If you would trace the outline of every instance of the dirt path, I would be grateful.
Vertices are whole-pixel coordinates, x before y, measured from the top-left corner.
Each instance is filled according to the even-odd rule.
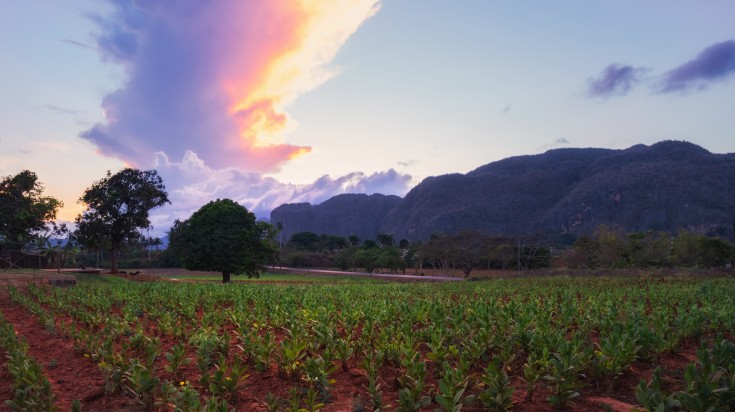
[[[291,268],[287,267],[268,268],[269,272],[278,273],[301,274],[331,276],[348,276],[366,278],[370,278],[403,282],[448,282],[463,281],[463,278],[459,278],[439,276],[426,276],[398,274],[358,272],[316,269]]]

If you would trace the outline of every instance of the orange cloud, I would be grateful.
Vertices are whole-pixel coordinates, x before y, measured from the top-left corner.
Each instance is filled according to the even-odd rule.
[[[83,133],[82,137],[94,143],[104,155],[116,157],[130,164],[146,165],[154,153],[163,152],[177,159],[189,149],[215,167],[238,167],[254,171],[269,172],[277,170],[283,163],[309,152],[310,147],[286,144],[284,137],[298,125],[286,113],[286,107],[301,95],[319,86],[339,71],[329,65],[340,48],[362,23],[379,9],[379,0],[219,0],[213,3],[196,0],[179,0],[175,3],[137,2],[110,0],[117,7],[111,17],[99,19],[101,31],[97,44],[104,57],[123,66],[128,76],[125,86],[105,98],[103,104],[106,121]]]
[[[277,27],[272,34],[281,41],[271,43],[271,47],[263,52],[264,61],[259,72],[250,81],[226,80],[232,101],[231,111],[238,120],[241,136],[256,147],[282,143],[282,136],[296,127],[285,111],[285,107],[290,104],[300,95],[317,87],[336,74],[337,70],[328,66],[340,48],[365,20],[375,14],[379,8],[379,2],[371,0],[303,0],[295,2],[275,2],[284,8],[276,13],[281,17],[277,21],[288,29],[282,33]],[[288,157],[292,159],[310,150],[300,150]]]

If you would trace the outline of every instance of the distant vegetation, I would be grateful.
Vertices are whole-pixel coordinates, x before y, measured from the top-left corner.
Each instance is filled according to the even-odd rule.
[[[601,225],[589,235],[584,235],[567,245],[560,243],[570,238],[541,236],[495,237],[476,231],[464,231],[454,235],[433,234],[428,241],[412,243],[405,239],[396,242],[392,235],[381,233],[374,239],[361,240],[353,235],[347,237],[303,232],[295,233],[283,248],[280,263],[294,267],[337,267],[343,270],[356,270],[360,268],[368,272],[379,270],[391,272],[404,272],[409,269],[419,273],[429,268],[446,273],[461,270],[467,278],[475,269],[525,270],[553,267],[596,269],[601,268],[660,268],[667,267],[722,268],[729,267],[735,260],[735,246],[726,239],[683,231],[674,236],[662,231],[628,233]]]

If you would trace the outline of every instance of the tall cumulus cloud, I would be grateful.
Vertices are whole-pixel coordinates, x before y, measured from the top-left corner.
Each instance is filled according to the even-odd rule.
[[[378,11],[380,0],[178,0],[174,3],[155,0],[108,0],[112,7],[109,15],[89,15],[99,28],[95,36],[96,47],[105,62],[122,66],[126,79],[121,88],[106,96],[102,103],[106,121],[82,133],[81,137],[93,143],[101,154],[120,159],[133,167],[157,169],[168,189],[172,204],[154,212],[152,223],[158,231],[165,230],[174,219],[184,219],[205,203],[216,198],[230,198],[244,205],[260,217],[268,217],[270,210],[284,203],[297,202],[318,203],[340,193],[379,193],[405,195],[413,178],[392,170],[371,174],[356,172],[334,178],[326,175],[310,184],[296,185],[280,182],[263,174],[277,171],[285,162],[311,151],[310,147],[284,143],[283,136],[297,126],[284,109],[298,97],[317,87],[339,72],[329,64],[340,48],[362,23]]]
[[[105,97],[102,106],[107,120],[82,133],[82,137],[92,142],[102,154],[121,159],[132,166],[149,163],[155,152],[161,151],[174,158],[181,158],[188,149],[214,167],[236,167],[244,170],[265,172],[277,170],[284,162],[311,151],[309,147],[283,143],[283,134],[296,126],[283,109],[300,95],[318,86],[335,74],[337,70],[328,65],[339,49],[364,21],[378,10],[378,0],[219,0],[215,1],[181,0],[174,2],[131,0],[109,0],[114,9],[109,16],[90,16],[99,28],[96,38],[97,47],[105,60],[123,66],[127,78],[122,88]]]

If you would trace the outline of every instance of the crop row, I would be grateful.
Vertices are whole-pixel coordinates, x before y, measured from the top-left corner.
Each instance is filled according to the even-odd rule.
[[[77,350],[95,360],[105,376],[107,392],[126,391],[145,407],[197,411],[207,406],[225,410],[241,401],[252,375],[272,371],[291,386],[287,393],[260,394],[260,400],[272,410],[317,410],[334,401],[335,377],[339,369],[363,371],[364,407],[372,410],[390,407],[406,411],[434,405],[442,410],[456,410],[467,404],[498,410],[511,409],[514,391],[523,390],[529,401],[541,387],[549,403],[563,408],[575,399],[588,381],[606,376],[611,389],[635,360],[655,362],[663,354],[677,349],[682,341],[733,330],[735,323],[735,282],[729,279],[655,278],[554,278],[501,280],[440,285],[431,284],[315,285],[308,286],[121,283],[111,286],[84,283],[68,290],[30,285],[26,290],[10,289],[12,298],[38,317],[46,328],[74,341]],[[646,406],[671,395],[653,381],[641,383],[638,402]],[[726,368],[718,377],[714,389],[728,394],[724,380],[735,376]],[[383,378],[388,370],[398,371],[395,384]],[[523,389],[511,385],[512,378],[522,377]],[[703,367],[692,367],[691,377]]]
[[[6,367],[12,379],[13,398],[5,400],[5,404],[13,411],[46,412],[55,410],[54,405],[55,396],[53,392],[49,381],[43,373],[41,365],[28,353],[28,345],[16,335],[13,325],[0,313],[0,348],[5,351],[6,361]],[[74,404],[78,406],[78,402]]]

